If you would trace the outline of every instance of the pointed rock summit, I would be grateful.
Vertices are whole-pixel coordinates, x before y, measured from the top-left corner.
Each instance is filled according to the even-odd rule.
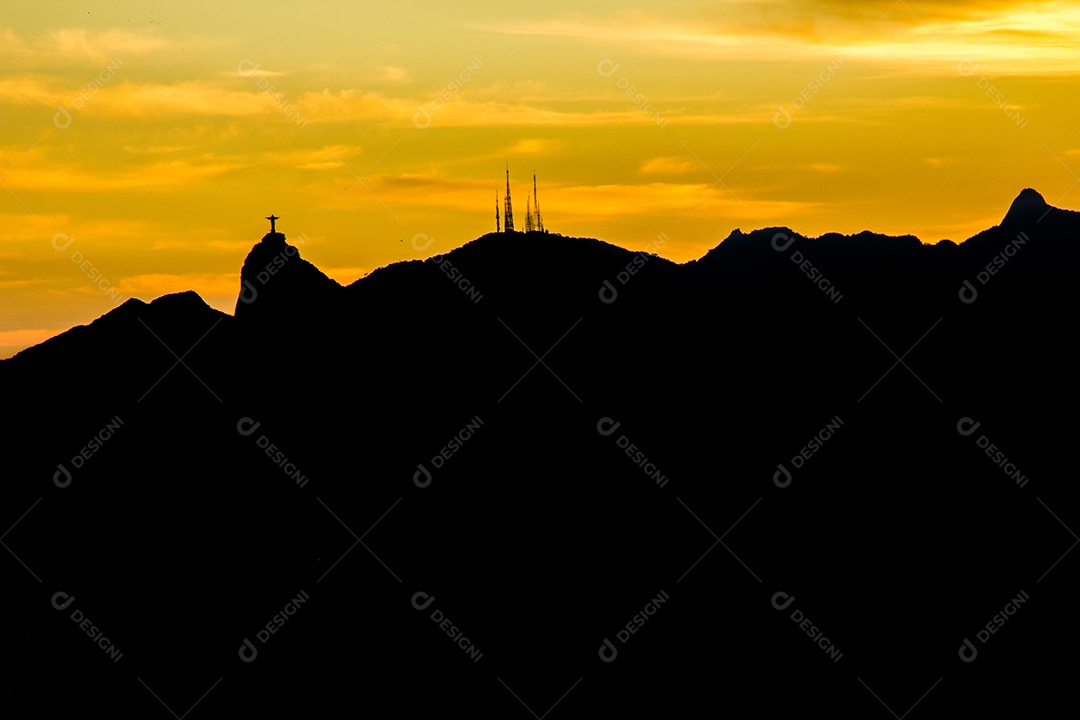
[[[285,234],[275,228],[254,245],[245,260],[241,272],[241,286],[235,310],[236,317],[250,318],[260,315],[286,317],[312,312],[333,303],[343,289],[338,283],[324,274],[308,261],[301,258],[298,249],[287,242]]]
[[[1042,195],[1034,189],[1028,188],[1022,191],[1013,202],[1002,223],[1003,226],[1008,226],[1034,223],[1039,222],[1052,207],[1048,205]]]

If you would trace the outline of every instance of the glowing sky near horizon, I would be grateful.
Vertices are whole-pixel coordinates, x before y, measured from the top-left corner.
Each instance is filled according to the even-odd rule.
[[[194,289],[216,308],[233,311],[243,257],[266,230],[270,212],[303,255],[344,285],[389,262],[440,254],[494,229],[494,201],[509,160],[520,226],[531,172],[537,172],[546,224],[552,232],[598,238],[638,251],[665,235],[659,254],[679,262],[699,257],[736,229],[787,226],[807,235],[865,230],[960,241],[998,222],[1020,189],[1036,187],[1051,204],[1080,209],[1080,140],[1074,127],[1080,92],[1080,7],[1071,2],[990,0],[798,0],[657,1],[477,0],[454,3],[420,0],[392,3],[172,0],[8,3],[0,14],[0,358],[101,315],[125,300]],[[421,252],[411,240],[418,236],[433,239]]]

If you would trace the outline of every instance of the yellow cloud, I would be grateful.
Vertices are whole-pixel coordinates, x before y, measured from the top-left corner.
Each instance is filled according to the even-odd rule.
[[[29,53],[27,46],[23,38],[9,28],[0,29],[0,56],[8,57],[25,55]]]
[[[24,163],[4,181],[14,190],[61,191],[84,193],[95,193],[139,189],[147,190],[172,188],[195,185],[247,167],[247,163],[240,161],[207,161],[199,163],[183,160],[175,160],[122,170],[86,169],[80,167]]]
[[[265,162],[301,169],[313,170],[334,169],[342,168],[345,160],[361,155],[363,151],[363,147],[348,145],[328,145],[319,149],[312,150],[304,149],[266,152],[261,156]]]
[[[737,124],[759,122],[776,110],[764,107],[757,117],[744,112],[686,109],[685,103],[704,104],[700,98],[645,98],[637,105],[612,83],[611,93],[597,95],[590,110],[579,103],[572,109],[555,109],[554,104],[566,106],[566,101],[550,104],[471,99],[462,93],[436,104],[417,97],[395,97],[375,92],[351,89],[300,93],[292,97],[286,92],[267,92],[276,86],[261,89],[253,81],[251,91],[204,81],[191,81],[168,85],[112,81],[90,91],[78,92],[36,79],[0,80],[0,100],[13,103],[32,103],[54,108],[60,105],[71,106],[73,98],[80,97],[75,113],[110,118],[121,117],[160,122],[163,118],[196,115],[224,118],[264,115],[275,118],[285,117],[285,124],[324,124],[364,122],[402,129],[535,126],[546,127],[580,127],[614,125],[666,126],[667,121],[677,119],[680,124]],[[559,147],[557,139],[523,139],[511,147],[520,154],[545,154]],[[157,145],[142,149],[125,148],[132,152],[172,152],[192,146]]]
[[[618,65],[620,47],[628,55],[640,52],[688,60],[707,61],[727,60],[802,61],[838,58],[916,70],[935,75],[956,75],[956,63],[972,58],[998,73],[1019,74],[1045,73],[1080,74],[1080,6],[1055,0],[1020,3],[991,2],[953,3],[954,9],[939,3],[864,3],[860,4],[829,1],[809,4],[811,11],[786,2],[752,3],[743,14],[725,13],[723,18],[675,19],[662,13],[627,12],[601,18],[582,16],[517,24],[510,28],[478,24],[475,29],[502,34],[570,39],[610,48],[610,67]]]
[[[401,82],[409,80],[410,76],[408,70],[401,67],[385,66],[378,69],[381,79],[393,82]]]
[[[642,175],[655,175],[672,176],[683,175],[698,169],[699,165],[690,158],[682,157],[657,157],[644,161],[638,171]]]
[[[92,30],[85,28],[63,28],[50,33],[50,52],[78,58],[88,58],[96,62],[104,63],[131,55],[141,55],[169,47],[171,42],[159,36],[152,36],[145,32],[139,33],[117,28],[101,31]]]
[[[534,156],[545,156],[550,157],[562,150],[565,144],[564,142],[556,139],[542,138],[526,138],[518,141],[513,145],[505,150],[505,154],[509,157]]]
[[[0,213],[0,228],[3,228],[3,244],[0,244],[0,258],[10,257],[11,244],[24,242],[41,243],[45,247],[56,233],[71,227],[71,217],[65,214],[40,214],[36,216],[20,215],[9,213]]]
[[[138,147],[126,145],[122,147],[125,152],[137,155],[162,155],[191,152],[198,149],[198,146],[192,145],[150,145]]]
[[[699,184],[650,183],[642,185],[606,185],[559,188],[557,192],[549,191],[550,200],[547,207],[556,206],[560,215],[569,218],[636,216],[655,218],[666,215],[678,219],[691,216],[700,217],[752,219],[792,217],[807,213],[820,205],[819,203],[784,201],[757,198],[750,192],[736,187],[731,192],[721,185]]]
[[[182,115],[191,114],[221,116],[246,116],[258,114],[273,109],[273,102],[265,93],[256,91],[237,91],[204,82],[192,81],[173,85],[159,85],[124,83],[104,89],[87,105],[93,112],[102,114],[150,118],[158,120],[164,115]]]
[[[51,106],[58,104],[63,96],[62,92],[48,86],[40,80],[29,78],[14,78],[10,79],[0,79],[0,100],[6,103],[36,103]]]

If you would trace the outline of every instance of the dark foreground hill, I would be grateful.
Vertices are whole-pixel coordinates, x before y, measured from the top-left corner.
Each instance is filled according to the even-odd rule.
[[[592,240],[535,234],[487,235],[441,257],[392,265],[344,288],[325,277],[276,232],[261,239],[243,264],[235,315],[217,313],[192,293],[127,303],[95,322],[0,362],[5,470],[0,496],[6,638],[0,701],[10,717],[50,717],[104,707],[117,717],[410,716],[463,712],[478,717],[779,716],[824,710],[839,718],[1045,716],[1072,703],[1076,529],[1080,527],[1072,414],[1080,398],[1074,332],[1080,259],[1080,214],[1050,208],[1031,190],[1022,192],[1001,224],[959,245],[876,235],[805,237],[784,228],[737,232],[699,261],[680,265]]]

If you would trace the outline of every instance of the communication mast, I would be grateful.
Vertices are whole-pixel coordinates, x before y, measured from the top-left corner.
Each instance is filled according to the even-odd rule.
[[[539,203],[537,198],[536,181],[536,176],[534,171],[534,191],[533,204],[535,208],[535,230],[542,233],[545,232],[541,215]]]
[[[510,188],[508,164],[507,163],[506,174],[506,190],[504,214],[504,223],[505,233],[514,232],[514,226]]]

